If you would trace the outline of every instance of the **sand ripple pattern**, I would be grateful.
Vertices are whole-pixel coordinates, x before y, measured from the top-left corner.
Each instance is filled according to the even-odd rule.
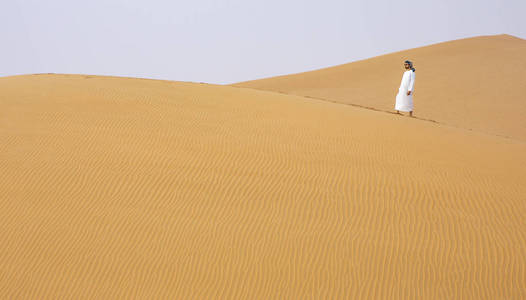
[[[74,75],[35,75],[0,78],[0,297],[8,299],[93,299],[116,298],[153,299],[526,299],[526,144],[520,142],[339,104],[248,89],[189,83]]]

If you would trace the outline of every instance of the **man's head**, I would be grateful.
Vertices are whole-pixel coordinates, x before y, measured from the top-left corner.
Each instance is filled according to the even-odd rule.
[[[415,68],[413,67],[413,63],[411,61],[407,60],[404,62],[404,66],[406,70],[413,70],[411,71],[415,72]]]

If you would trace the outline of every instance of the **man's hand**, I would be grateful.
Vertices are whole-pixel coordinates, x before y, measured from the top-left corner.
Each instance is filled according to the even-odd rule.
[[[407,95],[411,95],[411,91],[409,91],[408,90]]]

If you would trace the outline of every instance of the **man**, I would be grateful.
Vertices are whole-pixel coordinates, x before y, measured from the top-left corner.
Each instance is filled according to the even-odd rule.
[[[404,61],[404,66],[406,70],[403,75],[401,83],[398,94],[397,93],[396,100],[395,109],[398,115],[402,111],[409,112],[409,116],[412,117],[413,109],[413,94],[415,78],[415,69],[412,62],[408,60]]]

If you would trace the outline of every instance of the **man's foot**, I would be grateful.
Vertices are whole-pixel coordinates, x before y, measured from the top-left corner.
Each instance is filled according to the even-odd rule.
[[[410,118],[411,117],[413,117],[413,112],[411,110],[409,113]]]
[[[400,114],[400,113],[397,109],[396,114]]]

